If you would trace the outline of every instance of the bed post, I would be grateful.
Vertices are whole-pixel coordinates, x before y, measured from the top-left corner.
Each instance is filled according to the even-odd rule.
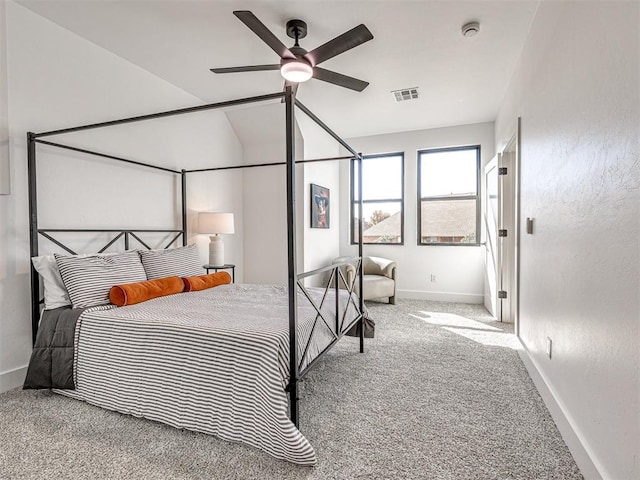
[[[38,255],[38,229],[36,175],[36,151],[35,134],[28,131],[27,136],[28,186],[29,224],[30,254],[30,258]],[[35,345],[40,313],[40,307],[39,276],[30,260],[31,302],[32,332],[32,344]]]
[[[298,372],[297,331],[297,275],[296,252],[296,214],[295,177],[295,118],[293,90],[291,86],[286,86],[285,91],[286,131],[287,213],[288,257],[288,289],[289,311],[289,348],[290,378],[288,388],[290,402],[290,417],[295,426],[299,426],[298,403]]]
[[[361,154],[358,154],[358,186],[359,198],[358,202],[359,214],[359,223],[358,254],[360,258],[360,273],[358,278],[360,295],[359,296],[359,308],[361,313],[360,324],[360,353],[364,353],[364,330],[365,326],[364,317],[364,298],[363,271],[364,267],[363,250],[363,229],[364,225],[363,214],[363,202],[362,179],[362,163],[363,159]]]
[[[187,246],[187,218],[186,195],[186,170],[182,168],[181,173],[181,214],[182,236],[182,242],[183,246]]]

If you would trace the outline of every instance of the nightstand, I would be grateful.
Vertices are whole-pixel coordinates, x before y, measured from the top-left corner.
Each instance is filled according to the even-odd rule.
[[[231,270],[232,282],[233,284],[235,281],[235,265],[233,264],[225,264],[221,266],[216,266],[207,264],[202,266],[206,270],[207,274],[208,274],[210,270],[214,270],[212,271],[217,272],[220,270]]]

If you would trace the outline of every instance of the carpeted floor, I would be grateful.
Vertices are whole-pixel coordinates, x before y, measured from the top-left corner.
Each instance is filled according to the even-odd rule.
[[[377,324],[376,339],[366,341],[366,354],[357,354],[357,339],[344,338],[303,382],[301,399],[301,429],[317,451],[319,461],[317,467],[301,467],[274,459],[253,448],[111,412],[49,392],[16,390],[0,395],[0,479],[430,479],[438,480],[487,479],[582,479],[578,469],[513,347],[517,344],[506,325],[493,322],[481,306],[402,300],[395,306],[372,302],[367,304]]]

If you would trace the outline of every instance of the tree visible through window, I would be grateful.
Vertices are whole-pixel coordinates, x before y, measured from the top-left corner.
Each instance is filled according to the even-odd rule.
[[[402,153],[363,157],[362,161],[363,219],[364,217],[363,243],[376,244],[402,244],[404,220],[403,216],[404,184],[404,158]],[[358,164],[355,159],[352,163],[351,187],[352,197],[352,204],[351,215],[352,223],[351,240],[353,244],[358,243],[359,233],[359,217]]]
[[[477,245],[479,237],[479,188],[480,146],[471,146],[418,151],[418,198],[419,202],[418,217],[418,243],[422,245],[442,244],[457,245]]]

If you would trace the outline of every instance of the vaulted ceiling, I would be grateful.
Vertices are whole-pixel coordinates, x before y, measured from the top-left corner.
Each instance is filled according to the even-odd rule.
[[[285,22],[296,17],[307,22],[310,31],[300,44],[308,51],[363,22],[375,36],[373,40],[327,61],[323,67],[370,82],[369,88],[359,93],[313,79],[299,86],[298,98],[343,137],[350,137],[489,121],[495,119],[537,8],[538,1],[313,1],[185,1],[20,0],[20,4],[207,102],[281,91],[284,82],[278,71],[214,75],[208,68],[260,64],[278,63],[279,57],[231,13],[235,10],[250,10],[288,47],[294,42],[285,34]],[[419,86],[420,99],[397,103],[390,91]],[[474,37],[463,37],[460,26],[470,21],[480,21],[480,32]]]

